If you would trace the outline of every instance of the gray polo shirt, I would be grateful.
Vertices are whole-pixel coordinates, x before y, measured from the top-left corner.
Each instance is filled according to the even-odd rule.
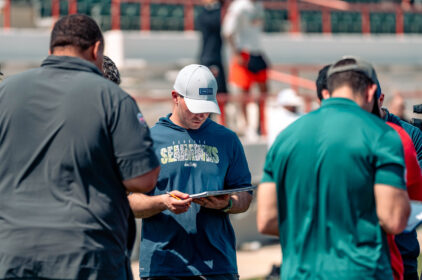
[[[128,279],[126,250],[130,209],[122,181],[147,173],[159,165],[153,150],[149,130],[133,99],[115,84],[103,78],[101,73],[93,64],[75,57],[48,56],[40,68],[27,71],[7,79],[0,86],[0,194],[0,278],[15,277],[34,277],[80,279]]]

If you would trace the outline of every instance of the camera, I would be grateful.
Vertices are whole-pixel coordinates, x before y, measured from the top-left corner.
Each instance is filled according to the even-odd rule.
[[[412,124],[420,129],[422,129],[422,119],[414,118],[413,117],[411,122]],[[422,104],[418,104],[413,106],[413,112],[417,114],[422,114]]]

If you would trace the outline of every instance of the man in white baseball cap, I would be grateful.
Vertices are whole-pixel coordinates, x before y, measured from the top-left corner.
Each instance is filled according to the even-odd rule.
[[[221,113],[216,100],[217,82],[209,69],[202,65],[192,64],[183,68],[177,76],[172,93],[173,107],[172,113],[160,119],[151,130],[155,151],[161,163],[161,170],[155,190],[143,195],[133,194],[128,197],[135,216],[143,219],[142,236],[140,252],[140,276],[142,280],[164,279],[179,280],[183,279],[234,280],[238,279],[235,245],[235,236],[228,214],[244,213],[248,208],[252,199],[251,193],[246,192],[192,199],[189,194],[251,186],[251,176],[242,146],[236,134],[223,126],[216,123],[209,118],[210,113]]]

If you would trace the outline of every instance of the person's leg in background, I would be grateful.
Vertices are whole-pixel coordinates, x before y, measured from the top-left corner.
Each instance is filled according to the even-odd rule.
[[[218,104],[222,113],[221,115],[217,115],[213,114],[210,117],[214,120],[220,124],[224,125],[228,124],[226,122],[226,108],[225,108],[228,101],[228,96],[229,92],[227,88],[226,78],[224,68],[222,64],[223,63],[213,63],[215,64],[206,65],[210,70],[213,74],[216,79],[218,87],[217,94],[218,100]]]
[[[267,79],[267,70],[265,69],[266,70],[261,70],[256,76],[257,84],[259,89],[260,97],[258,101],[258,105],[260,110],[258,118],[259,120],[258,130],[260,135],[266,134],[266,128],[262,126],[266,125],[265,124],[265,112],[261,112],[261,110],[264,110],[265,106],[266,99],[268,95],[269,89]]]
[[[230,91],[236,100],[235,102],[230,105],[227,109],[230,120],[227,122],[232,124],[229,127],[239,134],[244,135],[247,133],[249,125],[249,120],[247,114],[247,105],[249,97],[250,92],[250,88],[252,84],[252,76],[248,70],[246,65],[249,58],[249,54],[241,52],[243,53],[241,55],[244,62],[240,63],[236,59],[232,59],[230,64],[229,75]]]

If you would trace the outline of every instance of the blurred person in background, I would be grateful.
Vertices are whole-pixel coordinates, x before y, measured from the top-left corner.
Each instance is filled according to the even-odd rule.
[[[204,6],[202,11],[197,18],[198,28],[202,36],[200,56],[199,63],[208,67],[216,78],[218,87],[217,93],[227,93],[226,78],[223,64],[222,53],[223,40],[221,34],[221,15],[222,5],[224,4],[224,0],[201,0]]]
[[[398,234],[405,228],[410,209],[404,178],[403,148],[399,136],[379,118],[370,114],[376,102],[376,73],[370,64],[360,60],[347,58],[340,60],[328,69],[328,91],[333,97],[322,101],[321,108],[304,116],[281,132],[268,153],[262,181],[258,188],[257,200],[258,204],[257,218],[258,230],[262,233],[279,236],[283,254],[282,278],[307,279],[313,278],[330,279],[389,279],[393,278],[384,231],[391,234]]]
[[[391,122],[400,126],[408,133],[412,140],[414,144],[416,150],[419,163],[420,166],[422,166],[422,131],[418,128],[401,119],[397,116],[390,112],[387,108],[383,107],[382,106],[384,102],[385,97],[384,93],[381,93],[378,102],[380,106],[381,110],[380,111],[381,118],[382,118],[386,121]]]
[[[303,102],[302,98],[298,96],[294,90],[289,88],[282,90],[278,93],[276,102],[276,106],[267,112],[268,130],[268,137],[267,139],[268,147],[270,147],[276,138],[279,133],[298,118],[300,117],[299,109],[303,106]]]
[[[172,93],[173,107],[172,113],[160,119],[151,130],[155,151],[161,162],[161,169],[156,188],[148,194],[134,194],[129,196],[130,203],[136,217],[143,219],[141,239],[139,269],[141,279],[146,280],[164,279],[169,280],[195,279],[210,280],[238,280],[238,273],[236,260],[235,235],[228,215],[246,212],[253,197],[249,192],[241,192],[192,200],[188,195],[207,191],[229,189],[251,186],[251,176],[242,146],[235,133],[208,118],[210,113],[220,113],[216,100],[217,82],[207,66],[192,64],[185,67],[178,73]]]
[[[258,132],[258,117],[254,116],[256,120],[249,119],[253,116],[248,117],[246,98],[250,95],[250,91],[253,84],[257,84],[262,98],[265,97],[268,91],[267,74],[268,64],[264,55],[261,43],[261,35],[264,23],[264,9],[261,1],[251,0],[234,0],[230,5],[224,19],[222,32],[230,48],[232,54],[229,72],[229,81],[236,91],[240,91],[244,94],[245,99],[242,105],[242,114],[247,123],[245,134],[251,138],[255,138]]]
[[[386,121],[388,121],[394,123],[403,127],[412,139],[413,143],[414,143],[415,147],[418,157],[419,164],[422,166],[422,131],[418,128],[401,119],[390,112],[387,108],[383,107],[382,107],[380,111],[381,117]],[[382,105],[384,100],[384,93],[382,93],[380,98],[379,99],[380,104]]]
[[[397,93],[393,95],[392,99],[391,99],[388,107],[391,114],[395,115],[396,116],[402,120],[406,122],[409,122],[405,114],[406,110],[406,106],[404,98],[398,93]]]
[[[99,27],[91,17],[76,14],[63,17],[54,24],[50,40],[50,55],[42,62],[41,67],[10,77],[0,84],[0,156],[7,164],[0,165],[0,247],[0,279],[132,279],[128,247],[129,216],[131,212],[126,192],[148,192],[154,188],[159,169],[159,163],[154,153],[149,130],[134,100],[114,83],[105,79],[102,74],[104,39]]]
[[[104,56],[103,60],[103,64],[102,68],[104,77],[120,86],[121,81],[120,74],[120,73],[117,67],[113,61],[112,59],[107,56]]]

